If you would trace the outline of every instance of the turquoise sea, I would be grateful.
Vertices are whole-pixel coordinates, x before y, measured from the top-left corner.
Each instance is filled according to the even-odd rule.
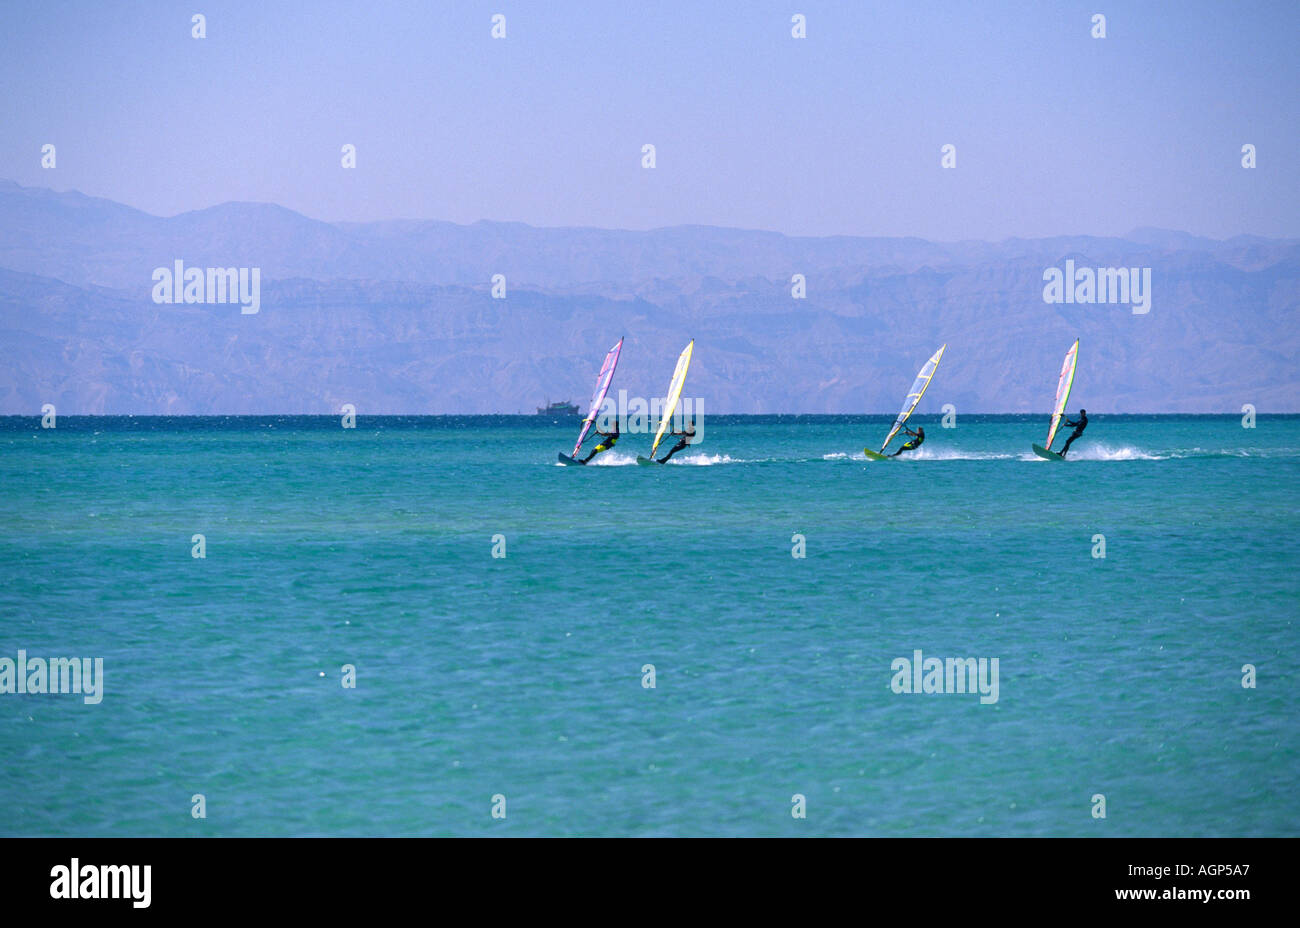
[[[97,706],[76,695],[0,694],[0,835],[1300,835],[1300,580],[1300,416],[1263,416],[1248,430],[1237,416],[1095,416],[1065,465],[1037,460],[1028,450],[1045,432],[1044,416],[961,416],[952,430],[922,416],[929,439],[916,459],[868,464],[860,450],[883,440],[887,417],[710,417],[701,444],[664,467],[635,467],[649,437],[628,435],[602,467],[556,467],[556,452],[571,450],[578,425],[530,417],[360,418],[352,431],[333,418],[60,418],[52,431],[33,418],[0,418],[0,657],[102,657],[105,689]],[[892,661],[923,655],[999,659],[998,701],[963,693],[895,694]],[[343,665],[356,667],[356,688],[340,685]],[[206,536],[206,558],[192,557],[194,534]],[[794,795],[805,797],[806,819],[791,817]],[[205,797],[206,819],[191,816],[194,795]],[[1242,687],[1245,664],[1255,666],[1256,687]],[[506,818],[492,817],[495,795],[505,796]]]

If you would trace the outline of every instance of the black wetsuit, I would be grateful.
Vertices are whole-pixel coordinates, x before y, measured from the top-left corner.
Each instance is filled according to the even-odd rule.
[[[620,436],[619,428],[615,425],[612,433],[606,433],[598,432],[602,437],[602,441],[598,443],[582,462],[586,463],[599,453],[613,448]]]
[[[908,434],[915,436],[903,445],[889,457],[894,457],[899,455],[906,451],[916,450],[924,441],[924,434],[923,429],[919,429],[915,434],[908,430]]]
[[[693,430],[683,434],[679,440],[663,458],[659,459],[659,463],[665,463],[677,452],[684,449],[690,444],[695,434]]]
[[[1074,430],[1059,453],[1061,457],[1065,456],[1072,442],[1076,439],[1081,436],[1086,427],[1088,422],[1086,414],[1081,412],[1078,422],[1067,419],[1064,424],[1068,427],[1073,427]]]

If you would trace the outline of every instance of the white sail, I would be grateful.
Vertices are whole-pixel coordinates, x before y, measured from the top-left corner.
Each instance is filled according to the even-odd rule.
[[[1054,408],[1046,441],[1043,446],[1050,451],[1056,434],[1061,423],[1071,391],[1077,365],[1077,359],[1079,340],[1076,340],[1065,356],[1059,377]]]
[[[619,342],[610,349],[598,375],[590,406],[589,412],[583,423],[581,431],[571,456],[576,456],[596,418],[609,389],[621,352],[624,339],[620,338]]]

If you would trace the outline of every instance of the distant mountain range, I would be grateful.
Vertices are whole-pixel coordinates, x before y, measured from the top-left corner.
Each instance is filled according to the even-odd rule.
[[[1241,236],[1223,242],[1165,230],[1139,229],[1122,238],[1075,236],[997,242],[938,243],[912,238],[790,237],[775,233],[693,226],[638,232],[479,222],[468,226],[436,221],[325,223],[272,204],[230,203],[162,219],[108,200],[0,182],[0,413],[36,415],[47,401],[65,414],[335,413],[347,401],[365,413],[531,412],[546,399],[585,403],[604,352],[622,335],[628,336],[615,386],[641,396],[663,394],[678,352],[691,337],[697,346],[686,394],[703,398],[706,412],[894,412],[920,364],[943,342],[950,346],[922,410],[953,403],[960,412],[1028,412],[1048,409],[1062,354],[1076,336],[1082,339],[1075,399],[1097,412],[1236,412],[1247,402],[1264,412],[1299,412],[1300,241]],[[1042,273],[1071,259],[1080,267],[1150,267],[1152,272],[1151,312],[1135,316],[1128,305],[1045,304]],[[261,311],[245,316],[237,304],[155,303],[153,272],[182,260],[186,267],[260,267]],[[795,273],[806,278],[806,299],[790,295]],[[492,298],[492,278],[504,274],[507,298]]]

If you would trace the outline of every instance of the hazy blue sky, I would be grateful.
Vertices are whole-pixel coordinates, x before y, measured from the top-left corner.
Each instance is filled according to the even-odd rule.
[[[916,235],[943,240],[1125,231],[1149,224],[1219,237],[1242,233],[1300,236],[1299,3],[944,2],[509,2],[65,2],[0,4],[0,178],[103,196],[164,215],[233,200],[271,201],[322,219],[430,218],[638,228],[690,223],[772,229],[794,234]],[[344,142],[358,146],[358,169],[345,172],[338,163]],[[40,169],[40,147],[57,144],[58,168]],[[790,38],[790,16],[807,15],[808,39]],[[957,169],[940,169],[940,146],[957,145]],[[640,146],[657,145],[658,168],[640,168]],[[190,38],[192,13],[206,14],[208,38]],[[508,38],[492,40],[490,17],[506,14]],[[1094,12],[1107,15],[1107,39],[1089,36]],[[1242,169],[1240,148],[1257,145],[1258,168]]]

